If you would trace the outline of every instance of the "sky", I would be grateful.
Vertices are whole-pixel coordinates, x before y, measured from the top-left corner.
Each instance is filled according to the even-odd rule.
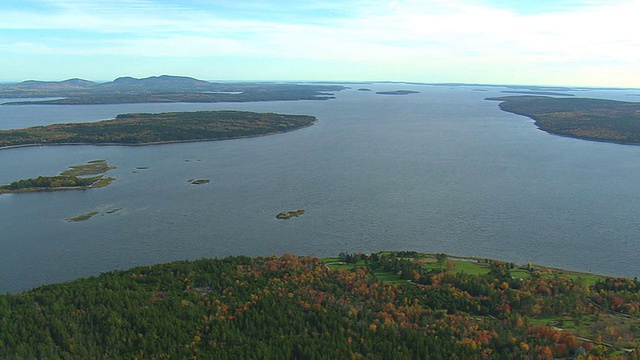
[[[437,83],[442,82],[557,86],[640,87],[640,39],[637,28],[640,0],[329,0],[325,1],[267,0],[1,0],[0,5],[0,82],[16,82],[31,79],[52,81],[76,78],[98,81],[110,81],[121,76],[146,77],[166,74],[188,76],[206,80],[306,81],[403,81]]]

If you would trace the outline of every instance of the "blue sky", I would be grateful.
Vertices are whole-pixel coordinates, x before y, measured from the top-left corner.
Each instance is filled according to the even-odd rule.
[[[76,77],[99,81],[108,81],[120,76],[142,77],[165,74],[190,76],[208,80],[251,80],[402,81],[589,86],[640,87],[640,39],[637,35],[637,17],[640,12],[640,0],[394,0],[386,1],[360,0],[335,0],[316,2],[285,0],[182,0],[2,0],[0,9],[0,81],[59,80]]]

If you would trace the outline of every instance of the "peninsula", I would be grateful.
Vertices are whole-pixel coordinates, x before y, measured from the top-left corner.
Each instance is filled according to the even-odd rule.
[[[499,105],[501,110],[528,117],[534,120],[538,128],[549,133],[581,139],[626,144],[640,145],[640,103],[600,99],[582,98],[559,98],[544,96],[507,96],[503,97],[486,98],[488,100],[502,101]]]
[[[0,149],[8,147],[63,144],[95,144],[140,145],[180,142],[218,140],[265,135],[289,131],[312,125],[316,120],[314,116],[300,115],[288,115],[269,113],[257,113],[241,111],[199,111],[195,112],[175,112],[154,114],[146,113],[135,113],[119,115],[114,119],[97,122],[58,124],[20,129],[0,131]]]

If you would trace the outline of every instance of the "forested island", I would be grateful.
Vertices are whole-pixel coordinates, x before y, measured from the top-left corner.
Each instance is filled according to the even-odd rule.
[[[288,115],[269,113],[257,113],[242,111],[198,111],[196,112],[177,112],[153,114],[147,113],[137,113],[118,115],[115,119],[96,122],[81,123],[58,124],[20,129],[0,131],[0,148],[23,146],[60,144],[106,144],[141,145],[162,143],[229,139],[270,134],[289,131],[312,125],[316,120],[314,116],[300,115]]]
[[[453,257],[443,254],[430,255],[403,251],[370,254],[340,254],[337,258],[322,259],[289,255],[251,258],[243,256],[175,262],[111,272],[62,284],[47,285],[16,295],[0,295],[0,357],[6,359],[44,358],[49,359],[155,358],[262,359],[562,359],[637,359],[640,354],[640,285],[634,280],[572,273],[529,264],[522,266],[495,260]]]
[[[95,160],[83,165],[75,165],[55,176],[39,176],[36,178],[18,180],[6,185],[0,185],[0,194],[32,192],[70,190],[84,190],[108,186],[115,179],[111,177],[105,177],[103,173],[116,168],[111,166],[104,160]],[[89,175],[97,175],[95,176],[85,177]]]
[[[166,103],[181,102],[202,103],[301,100],[325,100],[333,98],[332,92],[344,90],[344,86],[336,85],[302,84],[288,83],[214,83],[187,77],[163,75],[139,79],[130,77],[120,77],[111,82],[97,83],[81,79],[71,79],[57,82],[35,81],[31,80],[15,84],[0,84],[0,98],[40,98],[55,97],[59,99],[15,101],[9,102],[4,105],[80,105],[103,104],[148,103]]]
[[[581,98],[558,98],[543,96],[508,96],[486,99],[501,101],[499,105],[501,110],[529,117],[535,121],[535,125],[542,130],[554,134],[588,140],[611,142],[626,144],[640,144],[640,103],[599,99]]]
[[[418,91],[406,90],[396,90],[394,91],[384,91],[376,92],[376,94],[383,95],[406,95],[419,93]]]

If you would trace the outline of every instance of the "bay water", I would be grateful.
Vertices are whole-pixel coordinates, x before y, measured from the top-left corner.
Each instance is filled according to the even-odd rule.
[[[64,122],[99,121],[122,113],[212,110],[241,110],[315,115],[319,120],[316,125],[288,133],[234,140],[143,146],[52,146],[0,150],[0,184],[21,179],[56,174],[70,166],[102,158],[118,168],[106,174],[118,178],[108,187],[92,190],[0,195],[0,293],[22,291],[44,284],[66,281],[107,271],[176,260],[239,255],[251,256],[290,253],[301,255],[330,256],[340,253],[410,250],[492,258],[519,263],[533,262],[549,266],[630,278],[640,274],[640,184],[640,147],[589,141],[551,135],[537,129],[531,119],[499,111],[497,103],[484,98],[504,95],[503,88],[475,86],[437,86],[394,84],[366,84],[336,93],[333,100],[307,101],[203,104],[52,105],[0,106],[0,130]],[[578,96],[634,101],[633,90],[591,90],[572,92]],[[275,219],[278,212],[305,209],[305,215],[288,220]],[[99,214],[85,221],[69,222],[64,219],[98,210]],[[375,91],[417,90],[411,95],[375,95]],[[209,184],[193,185],[187,179],[210,178]],[[358,91],[361,86],[374,91]]]

